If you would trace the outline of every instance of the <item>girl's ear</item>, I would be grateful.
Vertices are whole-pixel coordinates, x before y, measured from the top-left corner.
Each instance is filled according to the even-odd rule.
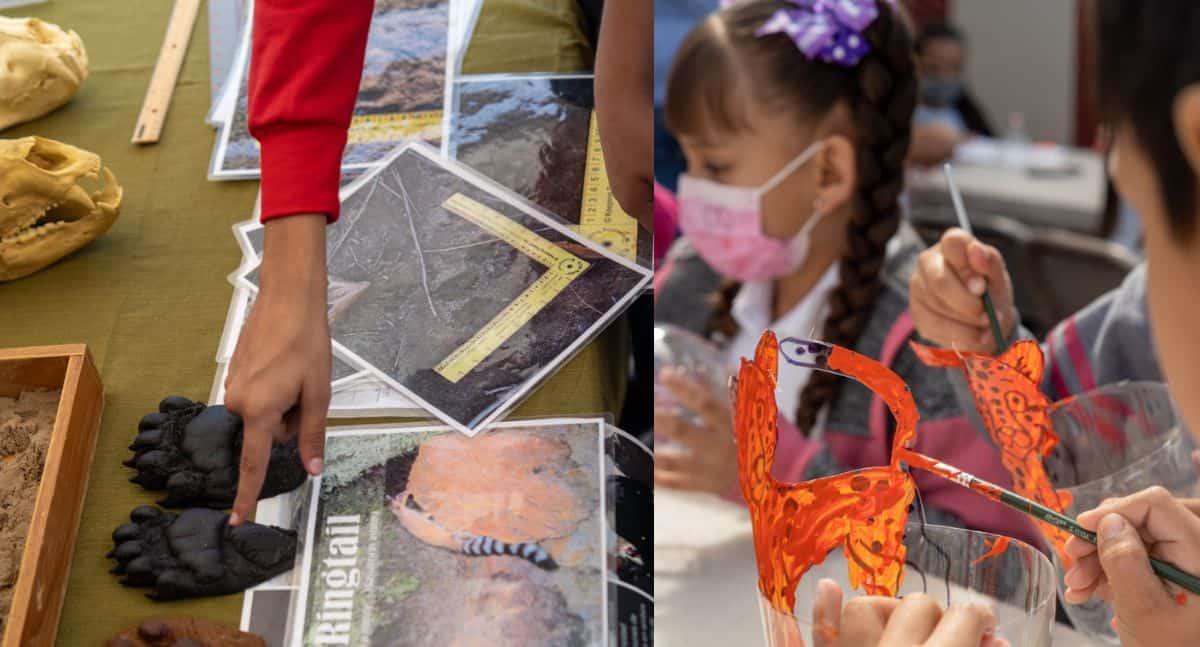
[[[1192,169],[1194,177],[1200,178],[1200,82],[1184,88],[1176,97],[1173,108],[1174,123],[1180,147],[1184,153]]]
[[[832,135],[825,139],[824,147],[818,155],[818,171],[819,175],[817,197],[818,210],[824,215],[836,212],[852,200],[857,190],[857,169],[856,150],[852,141],[844,135]]]

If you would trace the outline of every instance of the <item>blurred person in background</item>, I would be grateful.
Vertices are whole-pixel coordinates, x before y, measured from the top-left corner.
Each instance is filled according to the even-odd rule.
[[[929,25],[923,28],[916,44],[920,82],[920,100],[914,116],[915,124],[941,123],[968,134],[992,137],[994,132],[985,113],[970,92],[963,77],[967,50],[965,38],[959,30],[945,23]]]
[[[917,39],[916,48],[920,81],[920,97],[914,116],[913,145],[909,160],[917,165],[930,166],[942,163],[951,157],[957,144],[972,136],[993,137],[994,132],[985,113],[967,88],[963,77],[967,50],[965,38],[959,30],[947,24],[935,23],[924,27]]]

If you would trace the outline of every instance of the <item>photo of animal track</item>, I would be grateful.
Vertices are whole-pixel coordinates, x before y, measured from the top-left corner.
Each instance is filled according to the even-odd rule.
[[[362,168],[383,158],[398,144],[414,137],[435,144],[440,143],[441,121],[439,116],[444,104],[449,24],[449,0],[378,0],[375,4],[365,55],[363,74],[354,113],[356,120],[350,131],[350,139],[343,157],[343,168]],[[249,28],[247,28],[240,44],[230,81],[239,89],[230,114],[215,116],[220,125],[210,170],[210,179],[251,179],[260,176],[260,153],[258,144],[248,131]],[[437,113],[431,124],[412,128],[369,127],[361,118],[395,120],[416,114]]]
[[[349,352],[348,359],[359,360],[445,422],[469,435],[501,416],[623,310],[650,278],[647,270],[602,252],[593,244],[474,176],[469,170],[442,159],[426,146],[408,145],[344,195],[341,218],[329,228],[326,247],[330,281],[363,286],[331,323],[332,338]],[[244,278],[257,290],[257,269]]]
[[[594,107],[593,77],[589,75],[490,75],[460,78],[453,85],[448,118],[446,153],[571,224],[580,224],[583,199],[591,117]],[[653,240],[635,227],[637,238],[637,260],[648,266]]]
[[[542,647],[595,645],[604,642],[605,628],[600,437],[602,420],[513,423],[470,438],[443,428],[332,431],[327,439],[325,468],[311,532],[315,538],[303,614],[306,641],[314,640],[319,617],[341,596],[342,578],[329,575],[334,567],[358,569],[358,582],[348,607],[349,645],[400,645],[417,644]],[[329,556],[346,556],[353,540],[356,559],[337,562]]]

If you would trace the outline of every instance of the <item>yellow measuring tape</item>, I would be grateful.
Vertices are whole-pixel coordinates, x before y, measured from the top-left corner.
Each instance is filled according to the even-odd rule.
[[[435,139],[441,136],[442,111],[425,111],[421,112],[363,115],[353,116],[349,131],[348,143],[370,143],[380,141],[394,141],[406,139]]]
[[[444,208],[466,219],[499,238],[546,267],[547,271],[469,339],[434,368],[437,373],[452,383],[456,383],[482,362],[547,305],[573,281],[585,272],[590,264],[498,212],[460,193],[455,193],[442,204]]]
[[[579,233],[630,260],[636,260],[639,224],[619,206],[612,194],[600,141],[596,114],[594,110],[591,116],[580,218]]]

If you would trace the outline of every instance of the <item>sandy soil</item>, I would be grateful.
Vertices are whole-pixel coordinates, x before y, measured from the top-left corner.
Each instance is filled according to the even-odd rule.
[[[0,398],[0,631],[6,621],[31,515],[60,396],[60,391],[23,392],[18,399]]]

